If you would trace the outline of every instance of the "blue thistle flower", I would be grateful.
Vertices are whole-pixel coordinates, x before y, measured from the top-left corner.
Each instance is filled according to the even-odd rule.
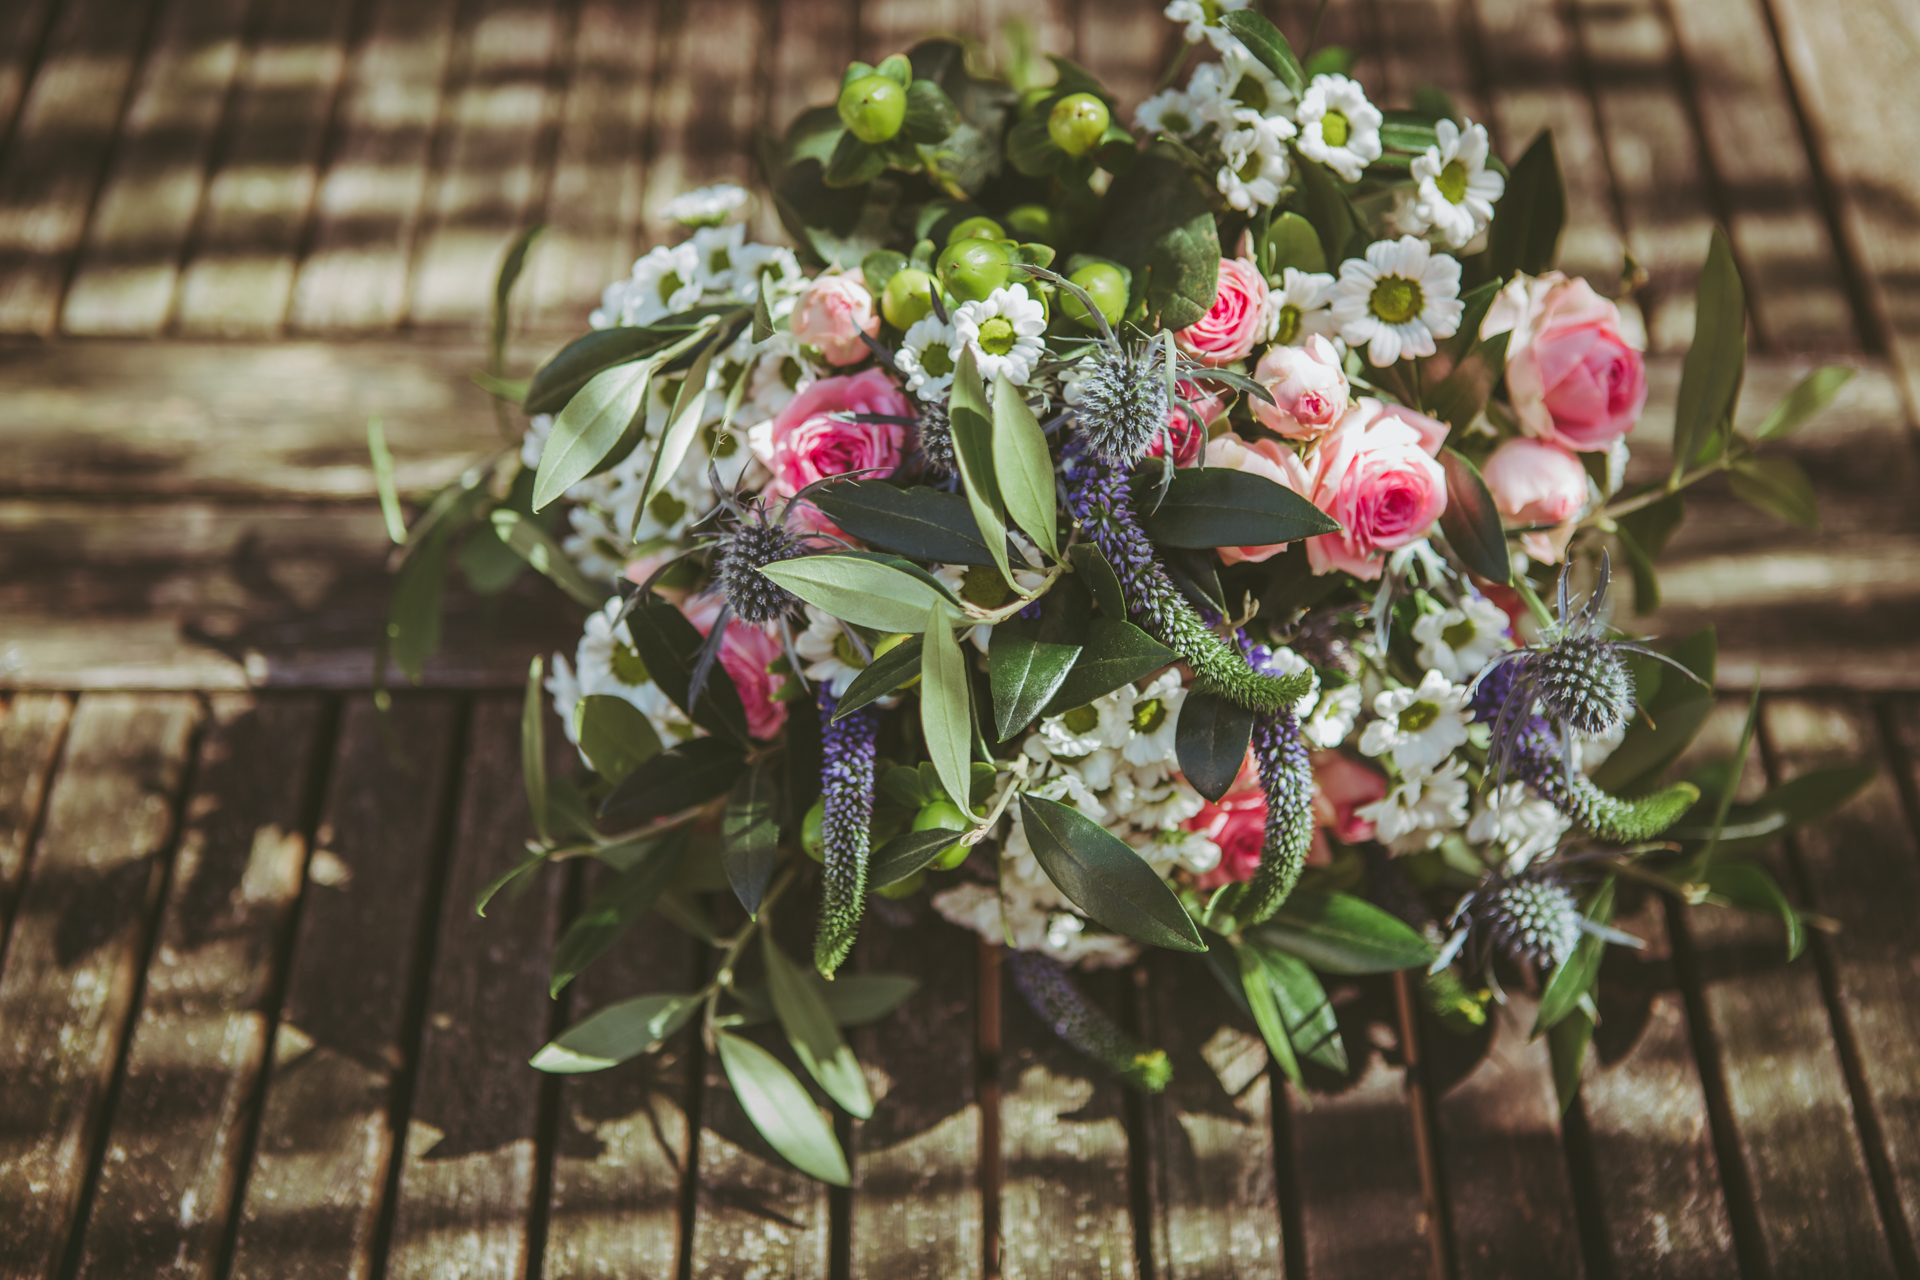
[[[1080,402],[1074,410],[1081,434],[1099,457],[1114,463],[1128,466],[1142,456],[1155,437],[1166,432],[1170,397],[1160,345],[1165,335],[1160,335],[1135,351],[1115,342],[1104,347],[1080,367]]]
[[[1062,963],[1043,953],[1017,950],[1010,952],[1009,961],[1016,987],[1036,1014],[1066,1043],[1102,1065],[1126,1082],[1148,1092],[1162,1092],[1173,1073],[1165,1051],[1148,1048],[1121,1030],[1104,1012],[1087,1001],[1083,993],[1071,982]]]
[[[796,610],[800,602],[790,592],[760,572],[765,566],[805,554],[807,546],[785,528],[784,520],[771,519],[763,503],[739,504],[723,503],[731,518],[724,520],[712,536],[712,555],[708,565],[713,591],[719,593],[730,608],[732,616],[757,626],[785,619]]]
[[[951,433],[950,412],[948,401],[921,404],[917,427],[918,445],[928,469],[940,477],[958,474]]]
[[[863,707],[835,721],[836,698],[823,686],[817,696],[822,735],[823,860],[822,903],[815,941],[815,963],[821,975],[831,978],[854,944],[865,899],[869,852],[869,834],[875,790],[874,764],[880,716],[877,707]]]
[[[1524,969],[1546,971],[1559,967],[1572,955],[1583,935],[1593,935],[1616,944],[1639,947],[1645,944],[1634,936],[1587,918],[1575,893],[1560,868],[1537,865],[1515,876],[1492,876],[1462,900],[1448,924],[1455,929],[1431,969],[1438,974],[1470,945],[1469,969],[1485,970],[1496,951]]]

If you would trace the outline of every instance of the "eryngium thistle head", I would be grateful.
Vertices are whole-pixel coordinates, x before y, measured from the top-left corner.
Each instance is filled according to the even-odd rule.
[[[1485,898],[1478,913],[1487,925],[1492,942],[1511,959],[1551,969],[1571,955],[1581,935],[1581,910],[1572,892],[1556,881],[1544,877],[1513,880]]]
[[[1155,358],[1153,346],[1135,354],[1118,345],[1104,347],[1083,367],[1076,410],[1081,435],[1104,460],[1125,465],[1137,460],[1156,436],[1167,430],[1169,399],[1164,362]]]
[[[925,403],[921,409],[917,430],[919,447],[928,467],[944,475],[955,474],[956,468],[951,433],[948,403]]]
[[[1629,718],[1634,708],[1634,684],[1619,646],[1599,637],[1569,634],[1537,653],[1531,662],[1537,693],[1550,717],[1591,738],[1609,735]]]
[[[769,520],[758,509],[722,530],[716,537],[709,571],[716,587],[731,607],[734,616],[749,624],[762,625],[787,616],[798,604],[796,597],[758,571],[765,566],[800,555],[804,549],[781,522]]]

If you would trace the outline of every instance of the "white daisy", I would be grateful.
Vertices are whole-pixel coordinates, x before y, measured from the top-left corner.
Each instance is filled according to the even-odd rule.
[[[1093,703],[1042,720],[1037,731],[1029,736],[1023,748],[1029,756],[1046,762],[1069,761],[1087,756],[1106,745],[1099,709]]]
[[[1435,339],[1452,336],[1459,327],[1463,308],[1459,298],[1461,264],[1450,256],[1432,253],[1427,242],[1409,235],[1393,240],[1378,241],[1369,246],[1364,257],[1343,261],[1331,312],[1348,347],[1367,345],[1369,362],[1376,367],[1386,367],[1403,357],[1435,355]]]
[[[748,242],[733,253],[734,267],[729,287],[732,296],[743,302],[756,298],[763,280],[769,285],[769,310],[775,322],[790,314],[796,296],[807,283],[795,253],[787,247]]]
[[[1384,116],[1367,99],[1360,84],[1342,75],[1329,74],[1316,76],[1307,89],[1295,113],[1300,132],[1298,147],[1306,156],[1327,165],[1348,182],[1358,182],[1366,165],[1380,157],[1383,151],[1379,130]]]
[[[954,340],[951,351],[956,364],[963,348],[971,347],[982,383],[991,389],[996,375],[1004,374],[1015,386],[1026,382],[1045,350],[1041,339],[1046,327],[1045,310],[1037,300],[1031,299],[1023,285],[1015,284],[994,290],[986,299],[966,302],[953,312]]]
[[[610,624],[622,601],[610,600],[605,608],[589,615],[575,654],[574,679],[578,696],[608,695],[622,698],[646,715],[662,742],[669,745],[694,733],[685,715],[653,684],[633,645],[625,622],[616,629]],[[563,717],[571,737],[572,706],[568,707]]]
[[[804,674],[810,679],[824,686],[835,697],[841,696],[867,663],[836,618],[815,606],[806,605],[808,627],[794,638],[795,651],[806,664]]]
[[[1417,185],[1412,215],[1426,227],[1436,228],[1450,246],[1460,249],[1485,229],[1493,216],[1493,205],[1504,192],[1504,177],[1486,167],[1490,146],[1485,127],[1469,122],[1464,132],[1450,119],[1436,123],[1437,144],[1412,161],[1411,172]]]
[[[1304,272],[1287,266],[1279,283],[1271,283],[1265,305],[1264,341],[1290,346],[1304,343],[1307,337],[1317,334],[1331,338],[1336,336],[1339,328],[1329,309],[1335,293],[1336,281],[1332,274]]]
[[[1185,23],[1184,36],[1188,44],[1197,44],[1205,40],[1223,51],[1231,47],[1239,47],[1238,42],[1219,22],[1221,14],[1246,9],[1251,0],[1172,0],[1163,11],[1166,17],[1175,22]]]
[[[796,395],[805,390],[821,375],[806,356],[804,346],[789,333],[776,332],[762,347],[750,379],[740,419],[749,422],[764,421],[777,415]]]
[[[1467,820],[1468,788],[1463,776],[1465,762],[1455,759],[1436,772],[1403,778],[1379,801],[1356,810],[1358,815],[1375,823],[1377,836],[1396,855],[1437,847],[1446,832],[1457,829]]]
[[[1395,764],[1406,775],[1424,774],[1440,765],[1454,749],[1468,741],[1464,708],[1467,689],[1456,686],[1438,671],[1428,670],[1417,689],[1396,688],[1383,691],[1374,698],[1373,711],[1378,718],[1365,727],[1359,749],[1370,758],[1391,754]]]
[[[946,401],[955,370],[956,331],[953,324],[941,322],[936,316],[929,315],[914,323],[906,332],[895,363],[907,379],[906,388],[923,401],[941,403]]]
[[[739,186],[731,184],[717,184],[684,193],[668,201],[660,210],[660,215],[689,227],[716,227],[746,203],[749,194]]]
[[[693,243],[689,241],[676,246],[658,246],[634,263],[631,279],[625,283],[616,308],[611,288],[603,300],[603,310],[616,317],[610,323],[628,325],[644,325],[698,305],[701,295],[699,254]]]
[[[1285,142],[1295,134],[1294,125],[1283,118],[1263,116],[1251,110],[1243,109],[1235,113],[1235,127],[1224,134],[1219,143],[1226,162],[1216,175],[1217,186],[1232,207],[1244,211],[1274,205],[1290,173]]]
[[[1124,775],[1116,775],[1112,792],[1115,798],[1113,807],[1136,828],[1152,832],[1172,831],[1201,812],[1206,802],[1177,772],[1170,760],[1137,767]],[[1218,859],[1217,846],[1211,846],[1211,859],[1205,858],[1203,851],[1180,848],[1154,848],[1150,860],[1170,853],[1174,856],[1196,855],[1210,864],[1195,870],[1208,870]]]
[[[1016,949],[1041,952],[1072,966],[1093,968],[1121,966],[1132,962],[1139,953],[1140,947],[1117,934],[1069,929],[1057,921],[1066,913],[1051,905],[1040,905],[1033,896],[1003,887],[999,892],[993,885],[972,882],[956,885],[931,896],[933,909],[950,922],[973,931],[990,942],[1001,945],[1011,935]]]
[[[1124,732],[1121,748],[1125,761],[1135,766],[1160,765],[1175,758],[1176,724],[1186,693],[1177,671],[1169,669],[1158,676],[1133,698],[1121,726]]]
[[[1413,636],[1420,644],[1418,659],[1423,668],[1437,671],[1456,683],[1467,683],[1497,654],[1513,646],[1508,636],[1509,620],[1504,611],[1483,596],[1468,596],[1459,607],[1421,616],[1413,625]]]
[[[1200,129],[1204,121],[1194,114],[1192,100],[1186,92],[1176,89],[1167,89],[1142,102],[1136,110],[1134,119],[1137,130],[1149,134],[1166,134],[1182,138],[1190,137]]]
[[[1362,708],[1363,690],[1357,682],[1320,692],[1312,712],[1302,719],[1302,733],[1316,748],[1329,749],[1337,746],[1348,737]]]
[[[1551,802],[1537,796],[1522,782],[1511,782],[1489,793],[1467,828],[1467,839],[1476,844],[1497,846],[1505,854],[1505,869],[1510,873],[1520,871],[1536,858],[1552,851],[1572,824]]]
[[[697,260],[695,279],[705,293],[732,294],[738,258],[744,247],[745,226],[737,223],[728,226],[706,227],[696,231],[691,240]]]

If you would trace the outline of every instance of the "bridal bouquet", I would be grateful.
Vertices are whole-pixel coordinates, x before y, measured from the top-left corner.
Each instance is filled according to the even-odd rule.
[[[719,951],[699,991],[640,993],[580,1021],[534,1059],[551,1072],[611,1068],[695,1024],[763,1135],[801,1170],[844,1183],[847,1162],[810,1090],[746,1029],[774,1022],[824,1094],[857,1117],[873,1105],[840,1027],[884,1015],[912,984],[846,968],[861,931],[885,926],[869,898],[926,894],[937,913],[1007,948],[1016,985],[1059,1035],[1136,1086],[1163,1088],[1170,1066],[1078,993],[1073,968],[1129,964],[1147,946],[1201,954],[1296,1082],[1302,1059],[1346,1067],[1321,975],[1410,970],[1436,1012],[1461,1024],[1528,989],[1569,1098],[1589,1042],[1603,947],[1638,943],[1610,922],[1628,887],[1781,913],[1796,950],[1804,922],[1744,850],[1835,805],[1862,781],[1846,770],[1735,805],[1744,754],[1661,785],[1713,705],[1713,631],[1654,645],[1627,636],[1612,619],[1626,579],[1639,612],[1658,602],[1654,558],[1683,517],[1688,486],[1723,471],[1744,500],[1796,523],[1816,519],[1807,478],[1764,448],[1826,404],[1848,372],[1817,371],[1749,433],[1733,428],[1745,354],[1742,285],[1717,234],[1705,267],[1668,465],[1629,485],[1629,439],[1648,394],[1632,313],[1552,266],[1565,200],[1550,136],[1507,168],[1483,128],[1428,91],[1407,111],[1377,106],[1334,49],[1301,61],[1275,26],[1234,0],[1173,0],[1191,74],[1128,112],[1082,67],[1027,55],[997,75],[978,50],[940,39],[846,73],[837,104],[806,111],[763,157],[766,190],[792,245],[747,241],[740,188],[694,190],[666,206],[689,234],[651,250],[607,290],[586,331],[521,384],[504,377],[499,316],[488,388],[527,418],[523,440],[436,495],[405,537],[388,645],[411,675],[436,643],[439,582],[450,556],[486,591],[530,563],[590,611],[576,652],[536,667],[528,688],[525,759],[537,839],[483,899],[550,861],[590,855],[613,871],[557,947],[555,992],[629,930],[676,925]],[[811,954],[789,955],[766,925],[792,886],[812,883]],[[548,777],[541,730],[546,695],[582,761],[579,778]],[[730,889],[747,915],[730,933],[714,923],[711,894]],[[499,282],[501,308],[528,252],[523,239]]]

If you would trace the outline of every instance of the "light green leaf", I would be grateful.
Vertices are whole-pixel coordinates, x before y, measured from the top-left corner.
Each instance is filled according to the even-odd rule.
[[[637,767],[660,752],[662,745],[652,724],[645,714],[624,698],[597,694],[583,696],[575,705],[575,739],[596,773],[611,783],[620,783]]]
[[[501,874],[484,886],[476,897],[475,909],[478,916],[485,918],[487,908],[495,897],[510,884],[544,864],[548,858],[550,850],[542,849],[528,855],[507,871]]]
[[[817,985],[782,952],[769,933],[762,933],[770,999],[782,1027],[801,1062],[831,1098],[852,1115],[863,1119],[871,1117],[873,1103],[857,1060],[843,1038],[827,1002]]]
[[[1176,950],[1199,952],[1207,949],[1176,895],[1137,851],[1073,808],[1032,794],[1020,796],[1024,832],[1036,858],[1055,886],[1092,919],[1137,941]]]
[[[536,1053],[529,1064],[540,1071],[557,1074],[592,1073],[655,1051],[698,1012],[703,1002],[699,994],[661,994],[637,997],[606,1006],[571,1027]]]
[[[1288,266],[1307,273],[1324,273],[1328,270],[1326,256],[1313,225],[1298,213],[1284,212],[1274,216],[1270,222],[1265,241],[1268,257],[1267,270],[1270,275],[1280,276]]]
[[[585,576],[556,540],[537,523],[508,508],[496,508],[490,515],[496,536],[533,568],[549,578],[577,603],[588,609],[598,609],[609,598],[606,589]]]
[[[653,458],[635,517],[636,528],[643,512],[676,475],[699,431],[704,415],[710,372],[715,355],[725,342],[726,334],[724,330],[703,347],[681,382],[658,447]]]
[[[1555,969],[1543,992],[1531,1034],[1535,1038],[1553,1028],[1577,1009],[1597,981],[1606,943],[1605,937],[1586,932],[1581,937],[1572,954]],[[1590,902],[1584,913],[1587,919],[1599,925],[1610,925],[1614,911],[1615,879],[1609,876]]]
[[[1724,232],[1714,229],[1709,250],[1697,287],[1695,333],[1684,361],[1675,409],[1672,478],[1677,481],[1733,409],[1743,376],[1746,351],[1744,290]]]
[[[795,1077],[770,1053],[743,1037],[723,1030],[717,1032],[717,1047],[725,1073],[751,1123],[777,1152],[805,1173],[833,1185],[850,1186],[851,1179],[846,1159],[827,1119]]]
[[[1365,900],[1342,893],[1323,894],[1299,891],[1292,894],[1271,919],[1250,931],[1260,942],[1303,958],[1323,972],[1346,974],[1378,973],[1425,966],[1437,955],[1434,946],[1404,922]]]
[[[1809,374],[1775,405],[1752,437],[1757,442],[1785,436],[1795,430],[1825,407],[1854,376],[1857,370],[1842,366],[1825,366]]]
[[[927,752],[950,796],[969,795],[973,729],[970,680],[966,659],[952,631],[952,617],[944,605],[937,602],[930,607],[924,621],[925,635],[922,652],[921,723]]]
[[[427,659],[438,649],[441,636],[441,614],[447,556],[452,526],[443,522],[435,531],[413,547],[396,576],[386,627],[386,635],[393,661],[410,682],[419,683]]]
[[[1736,496],[1751,506],[1809,531],[1817,531],[1820,524],[1818,500],[1810,480],[1798,463],[1783,457],[1745,457],[1736,462],[1729,477],[1729,484]]]
[[[1259,958],[1268,971],[1273,999],[1288,1030],[1290,1041],[1297,1055],[1344,1075],[1349,1069],[1345,1046],[1340,1037],[1336,1016],[1322,984],[1306,962],[1284,952],[1268,948],[1258,948]]]
[[[987,550],[1010,587],[1013,580],[1006,547],[1006,510],[994,468],[993,413],[980,379],[971,346],[964,348],[958,361],[950,398],[950,434],[963,488]]]
[[[1250,1010],[1272,1057],[1296,1088],[1305,1087],[1287,1024],[1275,999],[1270,972],[1256,949],[1241,945],[1235,948],[1239,960],[1241,984]]]
[[[532,242],[545,230],[545,224],[535,224],[516,238],[505,255],[496,281],[491,320],[490,349],[490,367],[497,376],[504,371],[504,360],[509,321],[508,305],[513,287],[522,273]]]
[[[1746,861],[1718,861],[1707,870],[1706,883],[1713,898],[1752,911],[1778,913],[1786,927],[1788,960],[1796,959],[1804,949],[1806,942],[1805,930],[1800,914],[1788,900],[1773,877],[1762,867]]]
[[[404,545],[407,538],[405,521],[401,508],[394,477],[394,461],[386,443],[382,420],[377,414],[369,417],[367,429],[369,450],[379,499],[384,521],[391,541],[397,545]]]
[[[774,329],[767,296],[769,286],[767,278],[763,275],[756,290],[754,312],[752,323],[752,341],[756,344],[766,341],[773,335]]]
[[[531,660],[523,698],[521,730],[521,747],[524,784],[534,825],[543,840],[549,839],[549,833],[544,703],[544,691],[542,687],[543,660],[537,656]]]
[[[936,605],[952,605],[952,598],[909,571],[911,566],[899,567],[874,558],[850,554],[826,554],[798,557],[765,566],[760,572],[798,597],[847,622],[885,632],[917,633],[925,625],[929,610]]]
[[[918,677],[922,663],[922,636],[910,635],[882,653],[878,653],[872,662],[855,677],[836,704],[833,718],[837,720],[891,693]]]
[[[992,446],[995,473],[1009,516],[1049,558],[1059,560],[1055,472],[1045,435],[1022,393],[1002,373],[995,377]]]
[[[621,442],[631,424],[644,413],[648,387],[660,360],[652,358],[616,366],[594,375],[556,416],[551,433],[543,446],[536,474],[533,510],[540,511],[562,496],[570,486],[591,474]]]

